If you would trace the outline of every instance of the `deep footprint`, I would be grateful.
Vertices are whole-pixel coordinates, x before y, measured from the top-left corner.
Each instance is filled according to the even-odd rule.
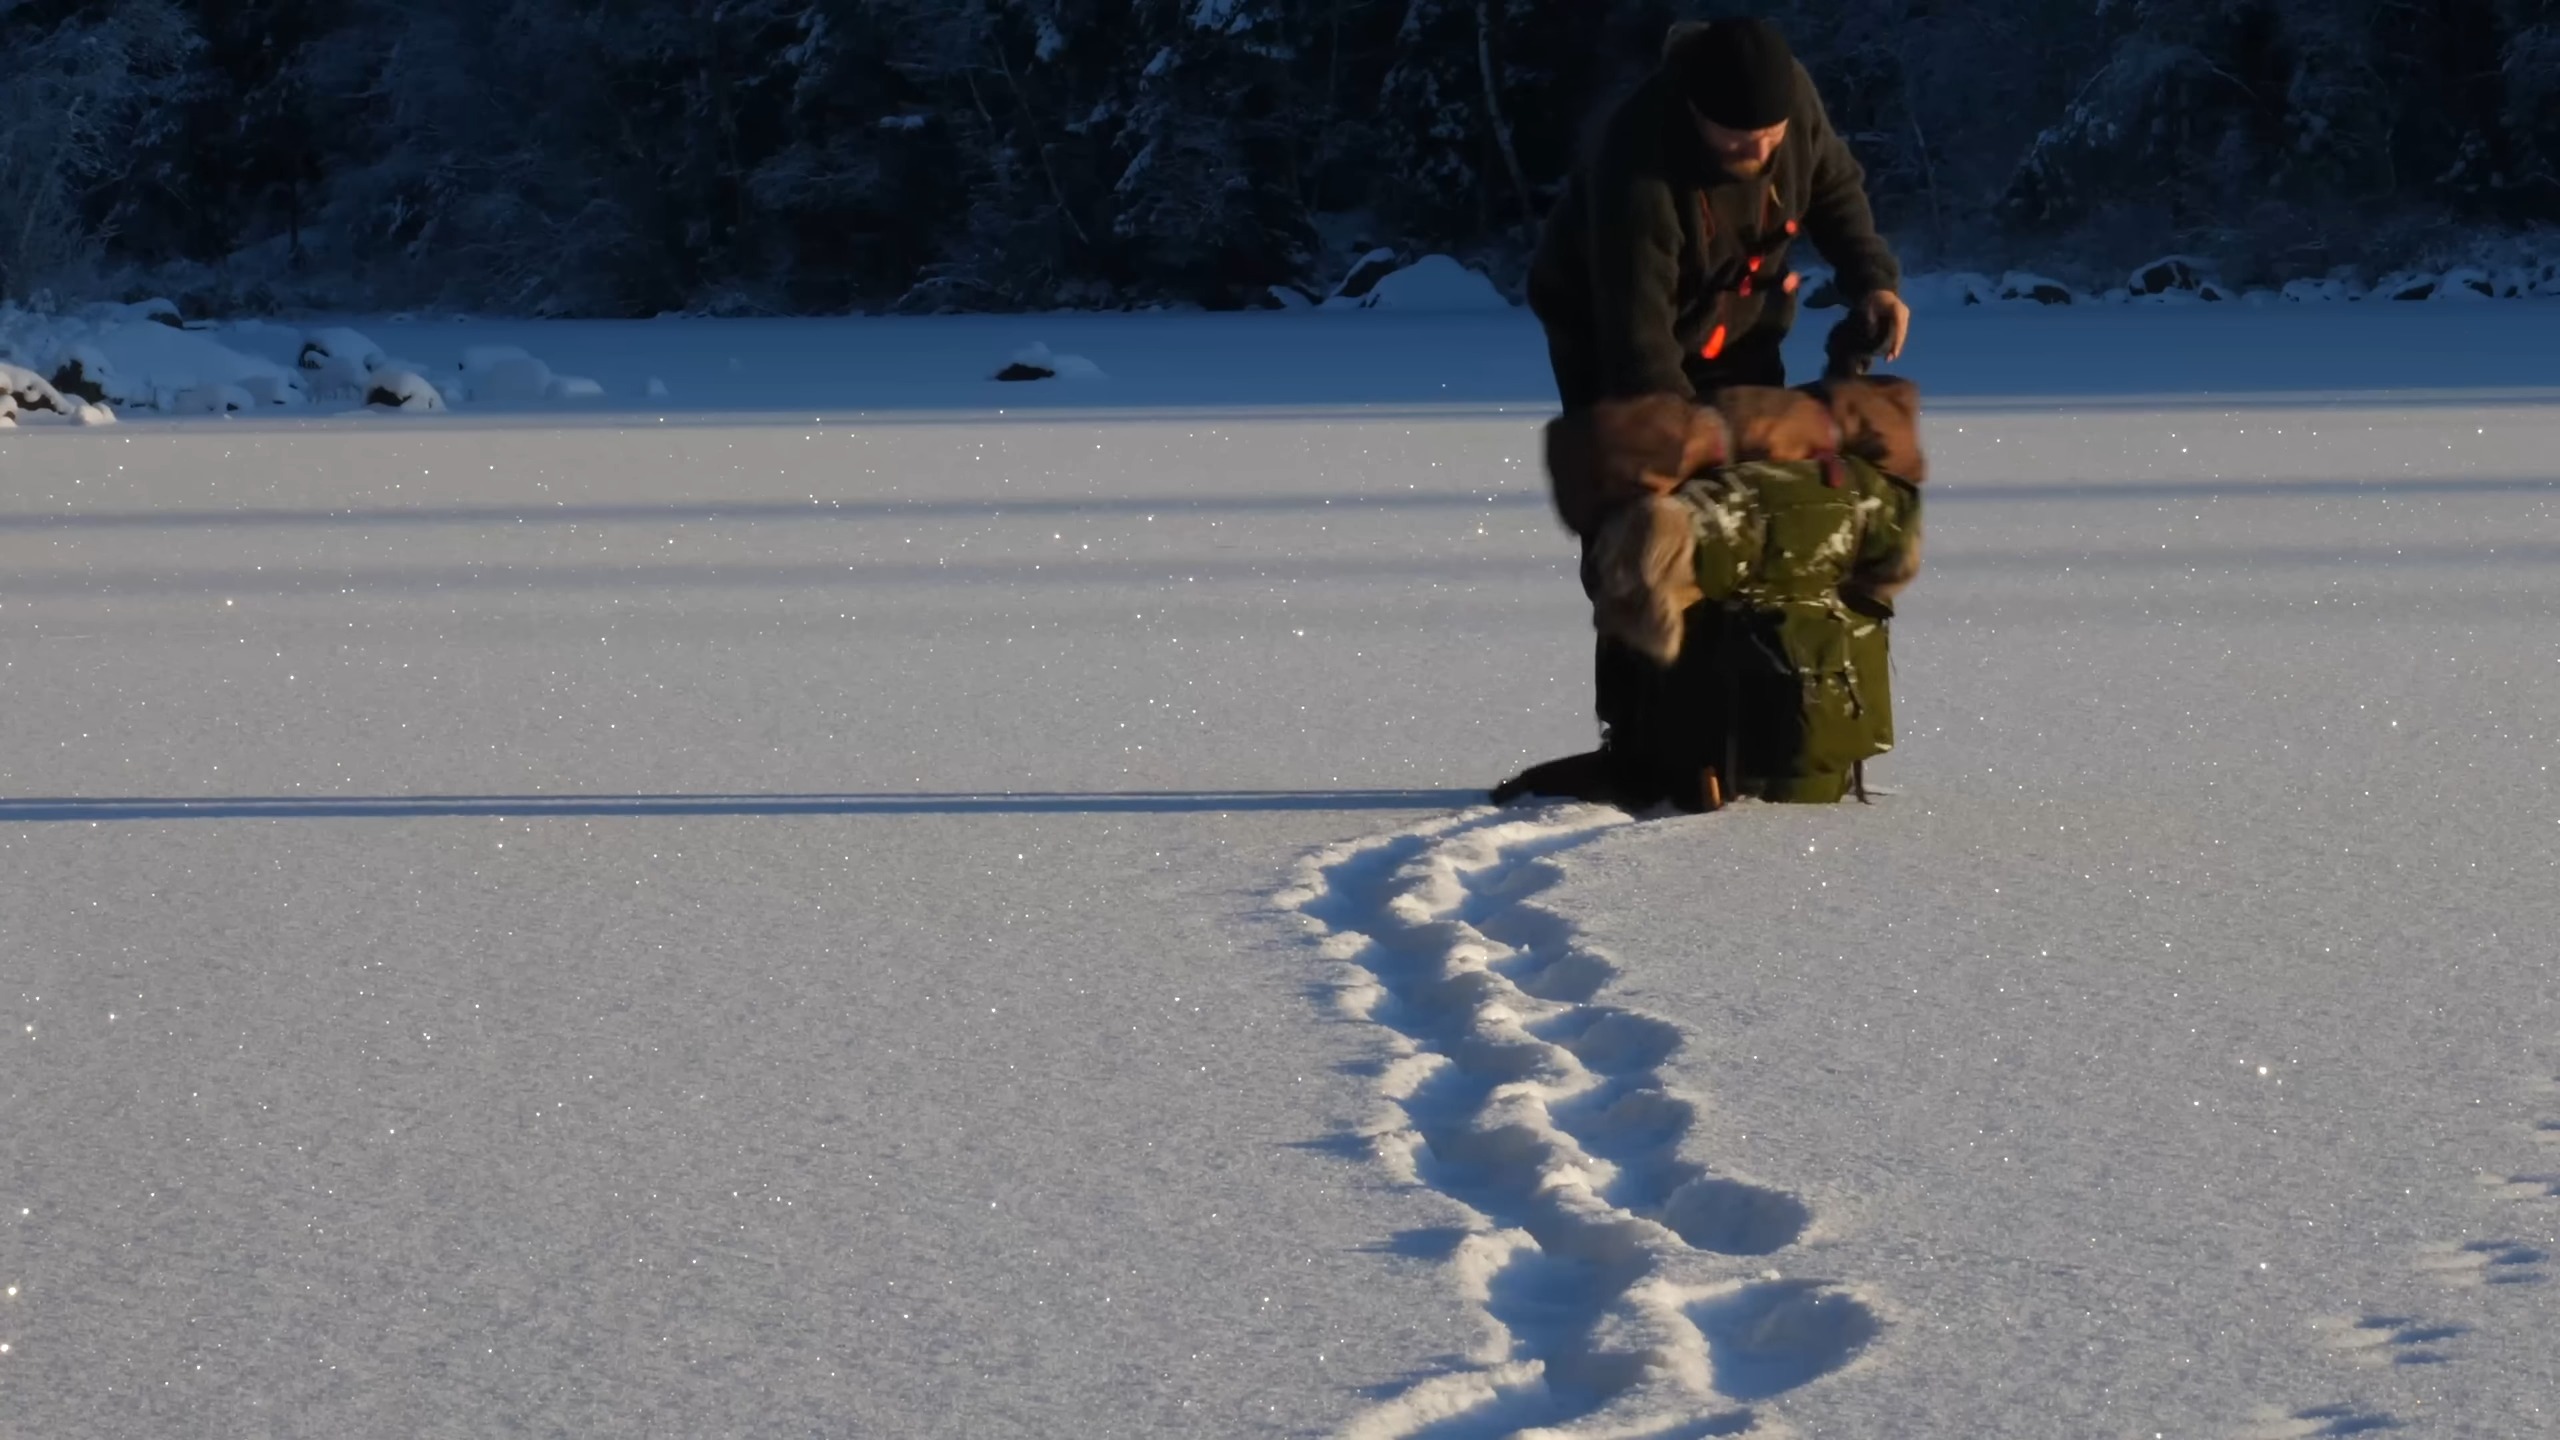
[[[1618,1077],[1654,1070],[1676,1053],[1683,1041],[1678,1029],[1666,1021],[1618,1010],[1585,1005],[1566,1015],[1540,1025],[1535,1031],[1542,1039],[1566,1049],[1591,1071],[1605,1076]]]
[[[1692,1304],[1688,1314],[1707,1340],[1716,1391],[1738,1402],[1763,1400],[1803,1386],[1848,1364],[1881,1333],[1881,1324],[1869,1308],[1842,1290],[1816,1281],[1776,1281],[1748,1285]]]
[[[1808,1207],[1791,1195],[1730,1179],[1703,1175],[1684,1184],[1665,1201],[1659,1219],[1690,1245],[1700,1250],[1729,1255],[1767,1255],[1795,1243],[1812,1221]]]
[[[2402,1429],[2403,1423],[2389,1414],[2341,1404],[2314,1407],[2287,1412],[2270,1410],[2234,1435],[2233,1440],[2320,1440],[2324,1437],[2350,1436]]]
[[[2540,1284],[2549,1278],[2544,1266],[2550,1258],[2549,1252],[2514,1240],[2483,1240],[2452,1246],[2431,1246],[2420,1253],[2417,1268],[2440,1283],[2457,1287]]]
[[[2538,1173],[2508,1176],[2500,1188],[2506,1193],[2516,1198],[2529,1199],[2560,1199],[2560,1174]]]
[[[2325,1327],[2333,1324],[2328,1345],[2359,1364],[2413,1366],[2449,1363],[2451,1357],[2437,1346],[2471,1333],[2469,1326],[2457,1324],[2429,1324],[2414,1317],[2375,1314],[2350,1322],[2323,1322]]]

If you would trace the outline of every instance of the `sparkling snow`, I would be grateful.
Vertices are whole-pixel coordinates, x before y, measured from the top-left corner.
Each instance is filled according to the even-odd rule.
[[[1485,812],[1473,794],[1520,764],[1588,744],[1588,625],[1536,465],[1543,354],[1518,313],[996,317],[875,322],[352,323],[384,353],[591,375],[602,394],[540,412],[249,412],[0,434],[0,1047],[0,1396],[28,1435],[1120,1435],[2081,1437],[2542,1436],[2560,1427],[2560,500],[2560,380],[2546,301],[1970,309],[1923,315],[1906,365],[1932,397],[1929,553],[1897,634],[1900,740],[1876,804],[1641,822],[1577,806]],[[1109,385],[995,385],[990,362],[1035,343],[1091,358]]]

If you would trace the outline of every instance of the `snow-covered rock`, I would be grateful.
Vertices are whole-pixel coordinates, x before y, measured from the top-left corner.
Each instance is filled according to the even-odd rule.
[[[1397,268],[1399,256],[1392,248],[1379,247],[1369,250],[1353,263],[1344,279],[1325,300],[1327,305],[1364,299],[1378,283]]]
[[[2169,255],[2157,259],[2135,269],[2128,279],[2126,289],[2134,296],[2155,296],[2179,292],[2199,294],[2213,278],[2214,268],[2210,261],[2190,255]]]
[[[645,394],[652,399],[667,399],[670,395],[670,391],[665,381],[661,378],[653,376],[646,381]]]
[[[298,366],[310,375],[313,392],[333,395],[363,392],[373,371],[388,364],[382,349],[361,333],[345,328],[323,328],[306,333],[298,359]]]
[[[33,371],[0,361],[0,392],[8,396],[13,410],[22,409],[29,411],[43,410],[69,415],[72,407],[47,379]]]
[[[575,402],[602,399],[605,393],[603,386],[592,378],[576,376],[554,375],[547,388],[546,398],[555,401]]]
[[[2071,305],[2079,298],[2069,287],[2048,277],[2030,272],[2012,270],[2003,276],[1998,285],[1998,298],[2007,301],[2026,301],[2042,305]]]
[[[285,406],[303,403],[305,397],[298,381],[292,376],[251,375],[243,378],[237,386],[259,406]]]
[[[2362,289],[2348,276],[2334,275],[2323,279],[2301,278],[2287,281],[2279,292],[2284,300],[2299,303],[2325,303],[2351,301],[2362,298]]]
[[[368,405],[414,412],[438,412],[447,409],[442,393],[429,381],[412,369],[387,366],[374,372],[367,382],[365,400]]]
[[[115,386],[111,397],[122,401],[128,398],[121,385],[115,384],[114,367],[94,345],[83,343],[69,346],[51,377],[55,388],[65,395],[89,402],[104,402],[111,398],[110,385]]]
[[[2412,270],[2402,270],[2388,274],[2372,288],[2371,297],[2380,300],[2415,301],[2433,298],[2440,286],[2440,277],[2431,272]]]
[[[2477,266],[2461,266],[2445,271],[2440,277],[2432,298],[2441,301],[2474,301],[2495,298],[2497,285],[2487,271]]]
[[[108,406],[79,401],[70,418],[75,425],[96,427],[111,426],[117,423],[116,413]]]
[[[1100,380],[1108,378],[1094,362],[1082,356],[1054,354],[1045,343],[1034,342],[1018,349],[1005,369],[994,378],[1007,381],[1023,381],[1053,378],[1076,380]]]
[[[1512,307],[1488,278],[1446,255],[1434,254],[1380,277],[1356,301],[1328,301],[1329,305],[1346,304],[1365,309],[1389,309],[1412,312],[1446,312],[1504,310]]]
[[[2130,300],[2169,305],[2227,302],[2237,297],[2235,291],[2221,282],[2210,259],[2188,255],[2168,255],[2136,268],[2129,277],[2125,289]]]
[[[202,385],[254,386],[285,397],[282,403],[301,404],[308,398],[302,375],[291,368],[223,345],[218,332],[173,330],[156,323],[129,323],[101,333],[95,342],[122,381],[121,395],[112,387],[107,399],[126,405],[156,404],[156,396]]]
[[[212,332],[176,330],[154,320],[60,320],[28,349],[39,366],[49,366],[55,389],[90,403],[159,408],[182,393],[208,386],[245,387],[253,382],[289,403],[298,403],[304,393],[299,376],[277,363],[229,348]]]

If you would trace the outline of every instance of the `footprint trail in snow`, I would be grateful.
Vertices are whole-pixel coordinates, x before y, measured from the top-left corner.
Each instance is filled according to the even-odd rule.
[[[2483,1173],[2481,1182],[2502,1198],[2522,1200],[2560,1200],[2560,1119],[2546,1116],[2530,1123],[2529,1138],[2550,1161],[2549,1165],[2510,1174]],[[2538,1098],[2560,1097],[2560,1076],[2531,1086]]]
[[[2403,1313],[2321,1317],[2311,1323],[2328,1351],[2360,1366],[2435,1366],[2455,1363],[2475,1326],[2464,1322],[2436,1322]],[[2446,1289],[2495,1296],[2501,1288],[2545,1285],[2553,1277],[2553,1253],[2541,1245],[2513,1237],[2423,1243],[2413,1257],[2413,1267],[2421,1279]],[[2240,1431],[2234,1440],[2271,1440],[2348,1435],[2404,1428],[2405,1421],[2387,1412],[2350,1405],[2332,1405],[2288,1412],[2270,1406]],[[2493,1169],[2476,1172],[2476,1179],[2492,1202],[2533,1202],[2560,1199],[2560,1173],[2540,1171],[2514,1173]],[[2560,1132],[2560,1121],[2536,1118],[2527,1125],[2535,1141],[2546,1143]],[[2538,1096],[2560,1095],[2560,1076],[2528,1086]]]
[[[1467,1208],[1462,1234],[1436,1245],[1486,1325],[1462,1366],[1417,1379],[1346,1427],[1346,1440],[1489,1437],[1535,1428],[1546,1434],[1648,1440],[1766,1433],[1756,1406],[1846,1366],[1881,1328],[1871,1304],[1834,1283],[1779,1278],[1764,1259],[1794,1246],[1813,1218],[1801,1200],[1680,1158],[1695,1112],[1659,1074],[1682,1038],[1670,1022],[1599,1001],[1618,967],[1582,943],[1567,920],[1530,902],[1564,877],[1554,857],[1630,822],[1619,812],[1578,806],[1541,811],[1473,811],[1314,854],[1276,900],[1305,921],[1334,970],[1324,991],[1338,1013],[1385,1027],[1392,1052],[1378,1076],[1379,1112],[1361,1131],[1372,1154],[1401,1181],[1433,1189]]]

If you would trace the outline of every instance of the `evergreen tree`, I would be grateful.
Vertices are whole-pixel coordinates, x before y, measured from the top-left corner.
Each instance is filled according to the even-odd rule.
[[[117,266],[201,288],[206,303],[451,304],[505,311],[595,314],[1263,302],[1271,285],[1326,289],[1352,246],[1447,251],[1510,279],[1598,113],[1656,60],[1666,25],[1705,7],[1691,0],[390,0],[0,0],[0,293],[103,284]],[[2030,257],[2089,276],[2173,246],[2211,252],[2246,274],[2285,275],[2416,251],[2435,233],[2560,221],[2560,0],[1761,0],[1743,8],[1779,18],[1867,168],[1878,217],[1927,265]]]

